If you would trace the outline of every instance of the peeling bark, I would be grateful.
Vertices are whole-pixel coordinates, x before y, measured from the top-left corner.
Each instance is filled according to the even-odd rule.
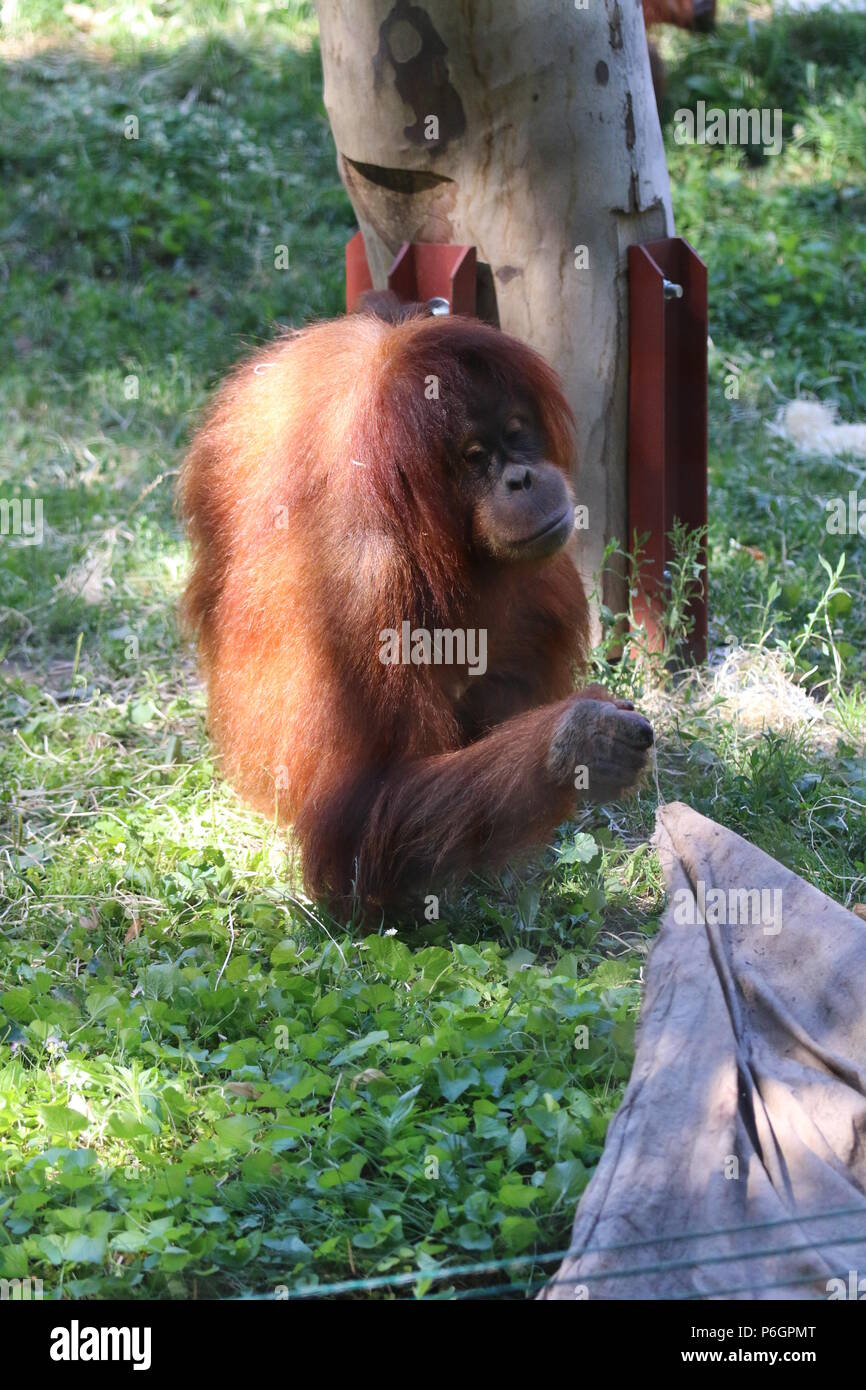
[[[363,232],[374,285],[383,286],[390,261],[404,240],[475,244],[479,262],[479,313],[536,347],[560,371],[578,423],[578,500],[589,507],[590,529],[579,537],[582,572],[590,590],[610,536],[626,541],[627,343],[626,249],[629,244],[673,234],[670,193],[639,0],[587,0],[587,10],[562,0],[449,0],[318,0],[327,110],[336,142],[340,172]],[[608,575],[602,597],[613,608],[622,607],[622,581]],[[577,247],[587,247],[588,266],[578,269]]]

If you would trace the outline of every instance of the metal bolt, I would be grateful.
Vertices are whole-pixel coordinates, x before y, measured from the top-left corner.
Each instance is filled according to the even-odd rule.
[[[427,302],[427,307],[431,315],[438,316],[449,315],[451,311],[450,303],[445,297],[431,297]]]
[[[681,285],[665,278],[663,282],[663,295],[665,300],[680,299],[683,297],[683,289]]]

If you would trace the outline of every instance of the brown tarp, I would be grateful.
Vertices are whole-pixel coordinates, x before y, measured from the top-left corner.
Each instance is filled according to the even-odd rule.
[[[634,1069],[621,1106],[610,1127],[602,1159],[578,1207],[569,1255],[539,1298],[829,1298],[866,1293],[866,924],[737,835],[677,802],[659,810],[655,835],[669,893],[664,919],[649,957]]]

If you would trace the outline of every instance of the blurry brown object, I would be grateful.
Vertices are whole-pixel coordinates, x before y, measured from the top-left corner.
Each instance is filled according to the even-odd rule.
[[[643,7],[646,27],[661,24],[670,24],[684,28],[705,31],[713,28],[715,20],[715,0],[644,0]]]
[[[643,0],[644,19],[646,28],[663,24],[705,32],[714,28],[716,0]],[[665,88],[665,69],[663,60],[654,44],[650,40],[649,45],[650,68],[657,104],[661,101]]]

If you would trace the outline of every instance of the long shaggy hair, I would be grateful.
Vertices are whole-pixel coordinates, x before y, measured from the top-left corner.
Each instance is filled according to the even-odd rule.
[[[519,391],[534,403],[550,460],[568,476],[573,460],[572,419],[555,373],[534,351],[479,321],[459,318],[411,318],[395,325],[361,313],[285,335],[242,362],[223,383],[193,442],[180,476],[179,501],[193,547],[193,567],[183,602],[184,622],[195,636],[208,685],[210,728],[227,777],[252,804],[295,825],[310,891],[348,900],[353,891],[379,902],[401,894],[417,872],[458,871],[477,856],[494,859],[538,838],[539,823],[563,818],[562,806],[519,805],[519,755],[535,735],[512,717],[568,694],[586,646],[586,602],[574,565],[566,551],[532,569],[480,561],[472,549],[457,467],[467,404],[480,378],[501,393]],[[428,667],[381,663],[379,634],[408,620],[414,628],[487,628],[491,635],[488,672],[475,691],[449,690]],[[513,720],[514,771],[504,754],[489,764],[452,773],[442,760],[474,744],[503,720]],[[507,836],[480,805],[486,795],[516,822]]]

